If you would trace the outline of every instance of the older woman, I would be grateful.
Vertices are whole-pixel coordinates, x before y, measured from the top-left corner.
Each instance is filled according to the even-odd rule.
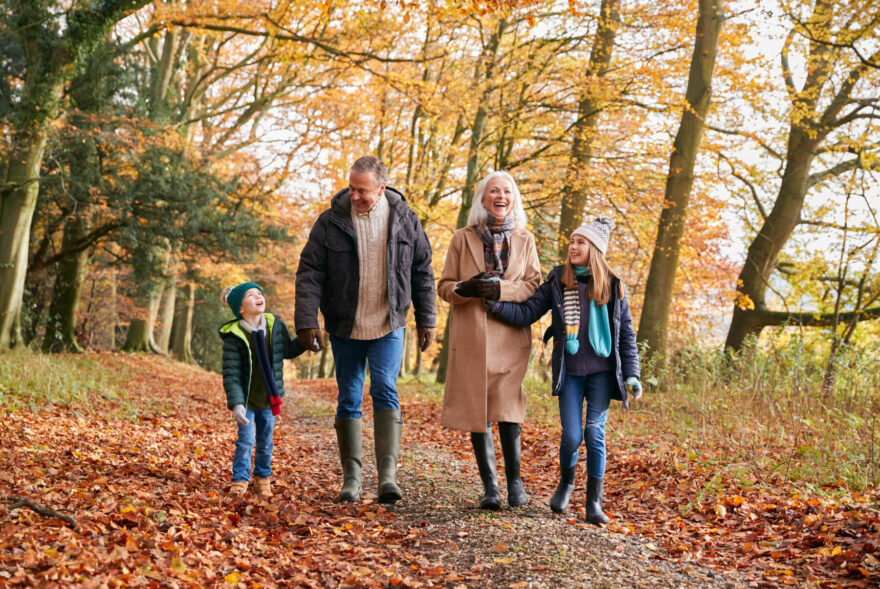
[[[523,302],[533,294],[542,278],[533,235],[525,229],[526,219],[519,191],[513,178],[507,172],[495,171],[484,178],[476,188],[467,226],[453,234],[437,289],[440,297],[452,304],[449,343],[449,359],[441,424],[450,428],[469,432],[485,493],[479,502],[482,509],[500,509],[500,503],[494,446],[490,426],[497,422],[505,466],[508,504],[514,508],[529,501],[520,477],[520,432],[526,406],[522,383],[527,368],[531,347],[531,329],[506,325],[487,313],[487,305],[500,301]]]

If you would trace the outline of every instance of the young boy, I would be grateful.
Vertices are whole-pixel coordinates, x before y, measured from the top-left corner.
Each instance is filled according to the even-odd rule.
[[[238,437],[235,447],[230,494],[243,495],[247,490],[250,480],[251,451],[256,443],[254,462],[254,490],[260,496],[267,497],[272,495],[270,482],[275,416],[280,414],[284,394],[283,375],[283,359],[296,357],[306,351],[296,338],[292,339],[285,324],[281,319],[265,311],[265,297],[260,286],[251,281],[224,289],[222,297],[236,317],[220,327],[219,333],[223,341],[223,382],[228,408],[232,410],[234,420],[238,425]]]

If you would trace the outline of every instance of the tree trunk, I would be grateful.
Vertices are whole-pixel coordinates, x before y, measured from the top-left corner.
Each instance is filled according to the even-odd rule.
[[[163,281],[163,286],[159,304],[155,338],[157,346],[165,353],[170,352],[171,332],[175,314],[175,307],[177,295],[177,288],[178,272],[173,263],[168,274]]]
[[[696,36],[686,92],[686,103],[671,155],[662,212],[645,289],[645,294],[637,340],[647,343],[650,354],[666,355],[669,316],[690,194],[693,182],[693,171],[703,132],[703,128],[710,101],[712,77],[723,16],[719,0],[700,0]]]
[[[191,283],[187,283],[181,290],[182,304],[177,305],[177,309],[174,322],[172,354],[180,361],[191,364],[195,364],[195,360],[192,352],[192,334],[195,299],[195,286]]]
[[[146,313],[145,317],[131,319],[125,343],[121,349],[126,352],[142,352],[161,353],[156,344],[154,336],[155,323],[155,319],[159,304],[159,294],[154,292],[146,296],[143,307]]]
[[[620,18],[619,12],[621,0],[602,0],[598,24],[594,39],[589,63],[586,70],[587,85],[578,104],[578,117],[574,125],[572,151],[566,182],[562,191],[560,218],[558,237],[560,259],[566,259],[569,235],[582,223],[587,197],[585,179],[592,157],[592,148],[603,100],[595,88],[591,88],[591,82],[606,75],[610,62]]]
[[[409,352],[410,343],[412,339],[410,329],[405,328],[403,335],[402,352],[401,363],[399,368],[398,377],[405,377],[408,375],[407,368],[408,368],[407,363]]]
[[[46,328],[42,346],[43,352],[49,353],[66,352],[81,352],[82,348],[76,338],[76,318],[82,296],[82,290],[90,258],[88,248],[66,254],[60,259],[58,274],[54,285],[52,298],[46,323]],[[71,246],[79,241],[86,231],[86,222],[78,216],[66,221],[62,241],[62,251],[71,251],[76,249]]]
[[[39,171],[47,139],[46,131],[41,130],[19,150],[14,150],[10,153],[3,185],[0,189],[0,350],[23,346],[20,319],[21,306],[26,276],[31,225],[39,188]]]
[[[332,364],[331,360],[332,356],[330,349],[329,340],[325,337],[326,346],[321,350],[320,361],[317,377],[322,379],[329,377],[328,364]]]

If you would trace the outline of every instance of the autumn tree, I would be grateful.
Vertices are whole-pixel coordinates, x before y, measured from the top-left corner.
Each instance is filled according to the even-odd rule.
[[[810,326],[827,326],[840,319],[839,315],[794,312],[773,310],[766,299],[772,286],[780,255],[796,228],[822,222],[802,215],[807,194],[821,190],[828,180],[864,168],[876,168],[876,122],[878,118],[877,76],[880,71],[880,52],[866,50],[880,33],[876,8],[872,3],[839,3],[820,0],[809,6],[801,2],[782,3],[792,25],[781,54],[781,72],[788,99],[788,130],[784,152],[776,151],[772,145],[757,138],[767,153],[778,156],[783,171],[772,206],[762,205],[758,191],[753,192],[761,218],[761,225],[749,246],[745,261],[737,281],[736,302],[725,346],[740,349],[750,336],[758,336],[764,327],[792,323]],[[805,66],[804,81],[797,83],[790,57],[798,50],[802,50]],[[879,309],[863,309],[857,314],[865,319],[879,313]]]

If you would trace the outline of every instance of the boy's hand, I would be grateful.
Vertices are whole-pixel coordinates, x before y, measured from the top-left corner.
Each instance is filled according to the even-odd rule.
[[[300,343],[305,349],[315,352],[323,350],[324,346],[323,333],[321,329],[313,328],[308,328],[297,331],[297,336]]]
[[[243,426],[249,425],[250,421],[246,418],[246,410],[243,404],[238,404],[233,407],[233,418],[236,423]]]
[[[420,351],[425,352],[434,340],[435,339],[436,329],[431,327],[427,327],[417,326],[418,343]]]

